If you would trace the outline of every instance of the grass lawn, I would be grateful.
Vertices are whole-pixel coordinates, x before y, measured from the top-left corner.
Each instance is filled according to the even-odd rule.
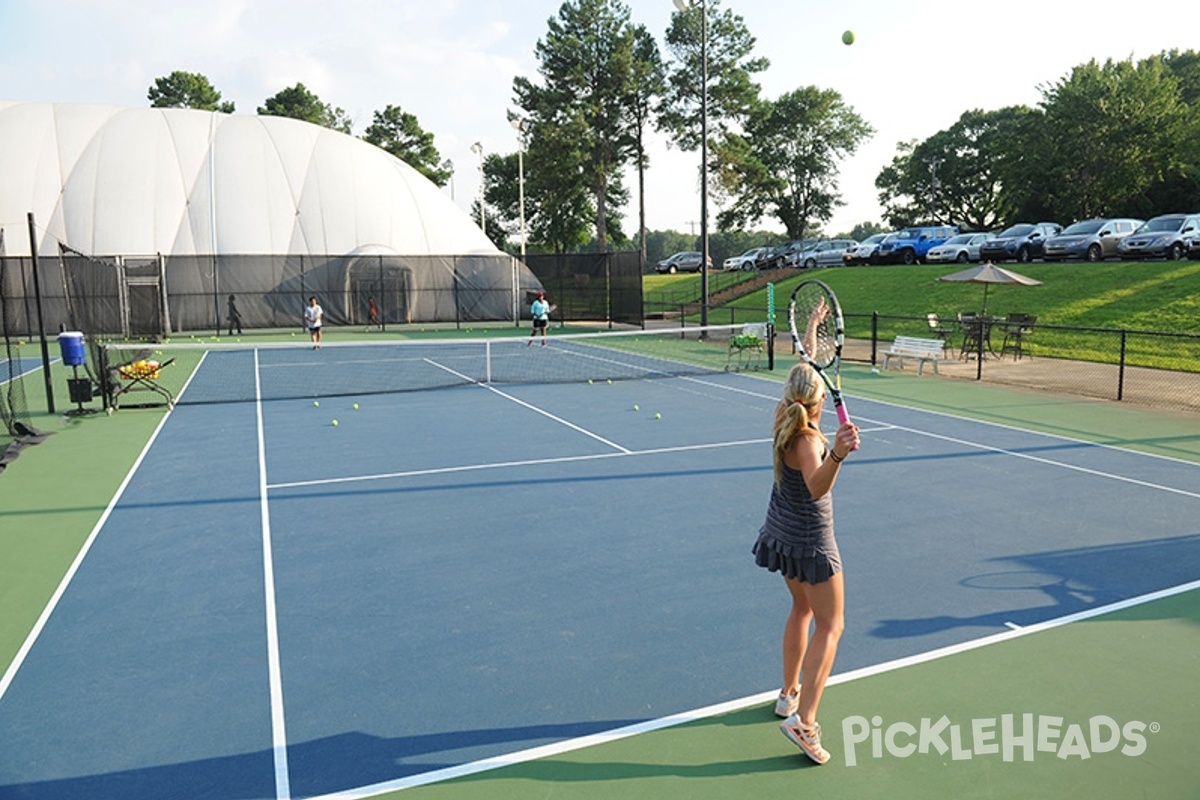
[[[1013,312],[1038,315],[1037,343],[1060,357],[1112,362],[1114,336],[1078,331],[1055,330],[1055,326],[1095,329],[1148,331],[1200,335],[1200,261],[1008,264],[1003,267],[1043,282],[1039,287],[994,285],[987,288],[987,313],[998,317]],[[796,283],[813,276],[828,283],[838,296],[846,316],[847,336],[859,338],[870,337],[872,312],[880,315],[878,337],[888,340],[898,334],[919,335],[921,329],[912,323],[933,311],[945,320],[954,320],[960,311],[983,311],[984,285],[943,282],[937,278],[962,270],[962,264],[832,268],[812,272],[783,271],[775,288],[777,309],[782,312]],[[652,291],[699,291],[698,276],[646,276],[646,296]],[[739,319],[746,318],[746,310],[761,309],[765,319],[768,293],[763,289],[736,299]],[[1182,360],[1200,363],[1200,339],[1176,342],[1185,353],[1172,353],[1172,369]],[[1130,347],[1145,347],[1149,359],[1162,339],[1139,342],[1131,337]],[[715,322],[721,322],[719,311],[712,313]]]

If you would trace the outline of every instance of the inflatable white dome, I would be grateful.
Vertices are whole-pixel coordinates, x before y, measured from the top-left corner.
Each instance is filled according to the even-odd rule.
[[[495,254],[499,252],[467,214],[417,171],[381,149],[346,134],[290,118],[226,114],[193,110],[10,102],[0,101],[0,221],[5,224],[8,255],[28,255],[28,237],[14,235],[31,210],[44,233],[88,254],[189,255],[224,254],[345,254],[365,246],[380,246],[405,255]],[[53,250],[53,239],[39,243],[39,250]]]
[[[0,101],[0,256],[5,257],[5,295],[11,300],[32,283],[20,258],[30,256],[27,215],[34,214],[42,283],[49,293],[50,323],[109,333],[145,335],[222,326],[227,295],[235,295],[246,327],[293,325],[310,294],[320,296],[329,323],[359,324],[370,302],[377,303],[386,323],[514,318],[526,293],[541,286],[524,265],[497,249],[468,215],[419,172],[381,149],[346,134],[294,119],[189,110]],[[101,309],[90,319],[66,318],[89,308]],[[82,296],[66,302],[59,289]],[[62,276],[48,274],[62,264]]]

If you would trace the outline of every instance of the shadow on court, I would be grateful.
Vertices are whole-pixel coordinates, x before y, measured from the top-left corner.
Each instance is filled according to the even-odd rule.
[[[440,760],[411,762],[422,757],[455,753],[464,748],[493,745],[509,745],[521,750],[565,738],[581,737],[633,724],[637,720],[604,720],[573,724],[554,724],[485,729],[466,729],[409,737],[384,738],[353,732],[305,743],[289,744],[289,763],[302,764],[306,775],[320,775],[320,781],[306,781],[297,794],[310,795],[335,791],[349,785],[374,784],[458,765],[462,760],[453,754]],[[272,798],[276,796],[272,751],[250,753],[106,774],[20,784],[0,785],[0,798],[87,798],[91,800],[128,800],[132,798],[173,798],[185,796],[193,800],[212,798]]]
[[[887,639],[914,637],[960,628],[990,627],[1001,631],[1004,627],[1026,627],[1046,620],[1084,611],[1193,580],[1200,572],[1200,533],[1178,537],[1016,556],[993,560],[1013,567],[970,576],[958,582],[966,588],[995,592],[1039,590],[1049,602],[1041,606],[1016,608],[968,616],[941,615],[914,619],[882,619],[869,635]]]

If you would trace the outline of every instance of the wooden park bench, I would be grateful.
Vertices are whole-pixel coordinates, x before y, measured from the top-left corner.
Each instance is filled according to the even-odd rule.
[[[888,351],[884,353],[883,367],[886,371],[892,357],[899,359],[901,370],[905,358],[917,359],[918,363],[918,375],[921,375],[925,362],[932,362],[935,373],[937,373],[939,360],[944,357],[944,342],[940,339],[932,339],[904,336],[897,336]]]

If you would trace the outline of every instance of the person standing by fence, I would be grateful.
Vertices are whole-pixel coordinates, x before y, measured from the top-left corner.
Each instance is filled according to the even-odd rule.
[[[236,304],[236,300],[235,295],[230,294],[228,298],[228,308],[227,312],[228,316],[229,335],[234,335],[235,327],[238,335],[242,335],[242,323],[240,314]]]

